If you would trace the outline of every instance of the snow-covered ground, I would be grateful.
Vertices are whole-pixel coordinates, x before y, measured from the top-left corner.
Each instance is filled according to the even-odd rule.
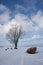
[[[17,50],[13,49],[12,50],[10,49],[6,50],[8,51],[4,50],[8,47],[4,47],[0,48],[0,65],[43,65],[43,47],[37,47],[37,49],[38,53],[34,54],[27,54],[26,52],[27,48],[30,48],[28,47],[18,47],[18,49]],[[9,48],[10,48],[10,47],[9,46]]]

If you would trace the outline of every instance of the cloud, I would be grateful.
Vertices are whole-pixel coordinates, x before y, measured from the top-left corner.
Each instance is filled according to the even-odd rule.
[[[8,22],[11,17],[10,18],[11,11],[9,10],[10,9],[5,6],[6,5],[0,4],[0,24],[3,24]]]
[[[14,13],[27,13],[28,8],[27,10],[26,7],[22,5],[18,4],[15,4],[14,6],[15,8]]]
[[[34,34],[35,30],[37,34],[37,31],[41,30],[39,31],[43,30],[43,13],[40,11],[39,11],[34,15],[30,18],[32,19],[29,19],[29,17],[27,15],[19,13],[15,14],[14,19],[13,17],[10,21],[10,16],[11,18],[10,13],[11,13],[9,9],[10,8],[8,8],[5,6],[1,4],[0,6],[1,6],[0,10],[4,12],[0,14],[0,20],[1,18],[0,25],[0,35],[4,33],[4,35],[7,31],[8,33],[9,28],[13,25],[17,24],[18,25],[22,25],[23,30],[26,32],[33,32]],[[17,8],[21,8],[22,9],[23,8],[24,10],[24,8],[18,5],[18,7],[16,4]],[[4,23],[4,25],[1,25],[1,23]],[[35,22],[35,26],[34,24]],[[7,22],[7,23],[6,24],[6,22]]]
[[[34,35],[30,38],[26,38],[22,40],[27,41],[28,41],[40,39],[43,39],[43,36],[39,35]]]
[[[43,30],[43,13],[41,11],[38,11],[36,14],[33,15],[33,16],[31,16],[31,19],[26,15],[25,14],[17,13],[17,14],[15,14],[15,16],[10,20],[10,18],[11,16],[10,16],[10,13],[11,13],[10,10],[6,7],[7,6],[1,5],[0,11],[4,12],[0,14],[0,18],[2,21],[0,22],[0,38],[2,36],[2,37],[6,35],[6,33],[9,31],[9,28],[11,28],[11,26],[12,26],[14,25],[17,24],[18,26],[22,25],[22,28],[26,33],[28,32],[29,33],[31,32],[31,33],[34,33],[34,35],[31,38],[28,37],[28,38],[25,38],[19,41],[24,41],[24,42],[32,41],[32,40],[43,39],[43,36],[40,36],[40,35],[35,35],[35,33],[37,33],[37,31],[41,30],[40,31]],[[22,9],[22,7],[21,6],[19,6],[17,8],[21,8]],[[2,25],[1,23],[5,23]],[[34,32],[36,32],[34,33]],[[23,8],[24,9],[24,8]]]
[[[26,10],[24,9],[26,8],[21,5],[17,4],[13,7],[15,7],[15,9],[20,10]]]
[[[10,9],[5,6],[6,5],[0,4],[0,12],[1,10],[0,17],[0,35],[4,35],[4,33],[5,33],[9,30],[9,26],[10,28],[11,26],[16,24],[19,25],[17,24],[22,25],[24,31],[26,32],[30,32],[34,30],[33,26],[31,25],[33,24],[32,21],[28,18],[29,17],[24,14],[20,14],[20,13],[15,14],[15,17],[10,20],[11,15],[10,17],[11,11],[9,10]],[[16,4],[17,8],[21,8],[22,10],[22,8],[25,9],[23,7],[18,5],[18,7]],[[3,25],[2,26],[2,24],[3,24]]]
[[[29,17],[26,15],[24,14],[17,13],[17,14],[16,13],[13,19],[10,20],[9,18],[10,18],[10,16],[8,16],[8,18],[7,17],[5,18],[4,16],[5,16],[5,13],[4,13],[4,16],[3,17],[0,16],[2,18],[2,21],[3,21],[4,25],[2,25],[0,24],[0,30],[1,32],[0,32],[0,36],[2,34],[3,35],[3,33],[6,34],[6,32],[8,32],[9,29],[12,25],[15,25],[15,24],[19,25],[19,26],[22,25],[22,27],[25,32],[33,32],[34,33],[34,32],[42,29],[43,30],[43,15],[41,11],[39,11],[34,15],[31,17],[31,19],[29,19]],[[1,8],[0,8],[2,12],[4,10],[4,12],[6,12],[7,9],[7,13],[9,15],[10,12],[9,9],[8,10],[6,6],[3,6],[1,5]],[[5,22],[4,22],[4,19],[5,19]],[[21,6],[20,8],[22,8]],[[1,14],[2,16],[3,14]],[[5,23],[6,21],[7,23]],[[35,25],[33,25],[35,23]],[[18,7],[19,8],[19,6]],[[4,8],[2,9],[2,8]],[[40,21],[42,21],[40,22]],[[6,18],[7,18],[7,19]],[[36,33],[37,33],[37,32]]]
[[[29,10],[27,11],[32,11],[30,10],[34,11],[37,10],[36,5],[36,3],[40,0],[25,0],[25,7]]]
[[[6,35],[6,34],[12,26],[16,24],[16,21],[14,20],[9,21],[7,24],[1,25],[0,23],[0,37],[2,34],[2,36]]]
[[[34,15],[32,16],[32,20],[35,24],[35,29],[36,31],[43,30],[43,12],[39,11]]]
[[[10,21],[6,24],[2,25],[0,23],[0,30],[1,34],[8,32],[8,31],[11,26],[16,24],[20,26],[21,25],[23,30],[26,32],[32,32],[34,29],[32,25],[32,23],[30,19],[25,15],[23,14],[19,14],[19,13],[14,16],[16,17],[11,20],[8,20]]]
[[[43,39],[43,36],[38,35],[34,35],[33,34],[32,39]]]
[[[16,15],[15,16],[15,21],[16,19],[17,23],[20,23],[23,27],[25,30],[25,31],[29,32],[34,30],[32,29],[34,29],[32,25],[33,24],[32,21],[28,18],[29,17],[23,14],[18,14]]]
[[[13,6],[15,7],[14,13],[24,13],[28,15],[32,15],[34,10],[35,12],[37,9],[35,4],[33,4],[34,2],[33,3],[29,1],[28,3],[26,0],[25,4],[19,5],[21,4],[17,4]]]
[[[21,4],[17,3],[16,5],[14,5],[16,10],[15,10],[16,12],[21,12],[27,14],[27,15],[30,15],[30,16],[33,15],[36,11],[41,10],[42,11],[43,9],[42,6],[43,6],[43,0],[22,0],[22,1],[20,1]],[[39,4],[41,4],[39,5]],[[39,7],[40,6],[40,7]]]

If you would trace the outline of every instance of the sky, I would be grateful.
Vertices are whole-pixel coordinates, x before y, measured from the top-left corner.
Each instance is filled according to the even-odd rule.
[[[19,40],[18,45],[23,46],[27,46],[31,44],[31,45],[34,44],[32,45],[37,44],[38,46],[38,44],[42,46],[43,46],[43,0],[0,0],[0,45],[10,45],[10,43],[6,38],[6,34],[9,30],[11,26],[17,24],[22,25],[23,29],[26,33],[23,37],[23,38]]]

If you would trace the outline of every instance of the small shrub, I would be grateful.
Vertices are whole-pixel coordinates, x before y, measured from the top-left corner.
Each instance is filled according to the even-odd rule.
[[[12,51],[12,48],[11,49]]]
[[[4,49],[7,51],[9,48]]]

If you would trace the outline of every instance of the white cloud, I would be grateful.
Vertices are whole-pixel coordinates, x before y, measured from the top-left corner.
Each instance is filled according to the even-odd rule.
[[[33,28],[31,20],[26,16],[22,14],[16,14],[14,19],[10,20],[12,21],[8,20],[10,21],[6,24],[2,25],[0,23],[0,30],[1,34],[4,33],[8,32],[9,28],[13,25],[18,24],[16,25],[21,25],[23,30],[26,32],[30,32],[33,31],[34,28]]]
[[[8,9],[10,8],[8,8],[4,5],[0,4],[0,12],[1,10],[0,19],[0,23],[3,24],[8,22],[10,18],[10,13],[12,12]]]
[[[29,19],[29,17],[23,14],[21,14],[19,13],[15,15],[15,17],[14,18],[10,20],[10,14],[11,13],[10,10],[5,6],[1,4],[0,6],[2,7],[0,7],[0,11],[2,11],[4,13],[0,14],[0,38],[2,36],[2,37],[5,36],[7,32],[9,31],[9,28],[11,28],[11,26],[15,25],[16,23],[18,26],[22,25],[22,28],[25,32],[29,32],[30,33],[30,32],[33,32],[33,33],[36,32],[37,33],[37,31],[41,30],[40,31],[43,30],[43,13],[41,11],[38,11],[36,14],[32,16],[31,20]],[[31,38],[25,38],[19,41],[24,41],[24,42],[27,41],[28,42],[28,41],[32,41],[33,40],[33,41],[38,39],[43,39],[43,36],[40,36],[40,35],[35,35],[35,34]],[[17,8],[21,8],[22,9],[22,7],[20,6],[17,7]],[[4,25],[1,25],[1,23],[4,23]],[[32,25],[35,23],[35,26]],[[24,8],[23,8],[24,9]]]
[[[23,14],[17,14],[15,17],[16,22],[21,24],[22,25],[24,30],[28,32],[32,31],[31,32],[34,30],[34,29],[32,25],[33,25],[32,21],[28,18],[29,17]]]
[[[1,25],[0,23],[0,35],[4,35],[8,32],[11,27],[11,26],[16,24],[16,22],[11,21],[11,22],[6,23],[8,24]]]
[[[17,24],[18,25],[22,25],[22,29],[26,32],[33,32],[37,30],[37,31],[42,29],[43,31],[43,16],[41,11],[38,11],[36,15],[32,16],[32,20],[29,19],[29,17],[23,14],[17,13],[19,14],[16,14],[14,18],[10,20],[9,21],[10,17],[10,10],[5,6],[1,4],[0,6],[1,6],[0,10],[5,12],[1,13],[3,14],[0,14],[0,19],[3,21],[0,21],[1,22],[5,24],[3,25],[0,24],[0,35],[5,35],[8,31],[11,26]],[[34,26],[32,25],[35,24],[31,21],[33,21],[37,24]],[[35,36],[31,37],[33,38],[37,37]],[[20,8],[22,8],[21,6]],[[19,6],[18,7],[19,9]],[[40,21],[41,21],[41,22],[40,23]],[[9,23],[6,23],[7,22]],[[30,40],[30,39],[29,38],[29,40]]]
[[[10,20],[10,13],[11,13],[9,9],[10,8],[8,8],[4,5],[0,4],[0,10],[2,13],[0,15],[0,33],[2,33],[0,35],[6,32],[7,32],[8,28],[11,27],[12,23],[14,26],[15,23],[21,25],[22,25],[24,31],[25,30],[27,32],[33,31],[34,29],[32,25],[33,24],[32,21],[28,18],[29,17],[23,14],[19,14],[21,13],[16,14],[14,18]],[[25,9],[23,7],[18,5],[19,6],[16,5],[17,8],[20,8],[23,9],[21,8]],[[3,25],[1,25],[1,24],[5,24]]]
[[[5,12],[1,13],[3,14],[0,14],[0,19],[1,21],[0,22],[5,24],[3,25],[0,24],[0,31],[4,31],[0,33],[3,33],[6,32],[9,27],[11,27],[12,23],[13,25],[17,24],[22,25],[23,29],[27,32],[31,32],[34,31],[32,32],[37,31],[42,29],[43,31],[43,15],[41,11],[39,11],[34,15],[32,16],[32,20],[29,19],[29,17],[23,14],[17,13],[19,14],[16,14],[14,18],[12,20],[8,20],[10,19],[10,13],[11,13],[9,9],[5,6],[1,4],[0,6],[1,6],[0,10]],[[19,8],[23,8],[20,6],[16,7]],[[35,23],[37,25],[33,26],[33,25]],[[34,23],[33,22],[31,21],[34,21]],[[4,23],[7,22],[9,23]],[[1,35],[2,34],[0,34],[0,35]]]
[[[30,38],[25,38],[18,40],[21,42],[26,42],[24,43],[25,45],[27,41],[27,44],[35,44],[43,43],[42,39],[43,41],[43,36],[39,35],[34,35]],[[40,41],[39,42],[39,40],[40,40]],[[37,42],[38,43],[36,43],[36,42]]]
[[[36,24],[35,29],[36,31],[41,30],[43,30],[43,12],[39,11],[33,16],[32,15],[32,19],[35,23]]]
[[[43,36],[38,35],[34,35],[33,34],[32,39],[43,39]]]
[[[21,6],[23,5],[16,4],[15,7],[15,9],[20,10],[25,10],[25,7]]]
[[[29,10],[31,13],[30,14],[32,15],[31,9],[32,11],[34,10],[35,11],[36,10],[35,3],[33,1],[28,1],[26,0],[26,2],[25,3],[26,5],[20,5],[20,4],[17,4],[14,6],[15,7],[15,11],[13,12],[18,13],[18,12],[24,12],[24,13],[27,13],[29,15]],[[31,3],[29,4],[29,3]],[[31,5],[30,5],[31,4]]]

